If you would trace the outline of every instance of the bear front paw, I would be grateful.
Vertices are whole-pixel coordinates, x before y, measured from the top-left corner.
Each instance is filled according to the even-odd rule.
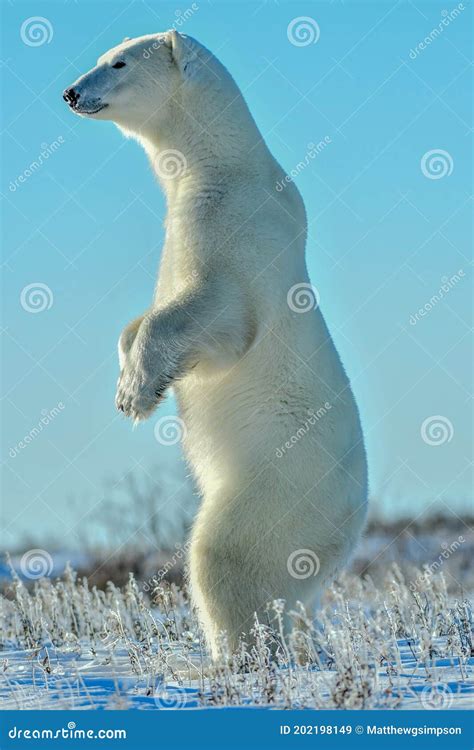
[[[115,402],[117,409],[123,412],[127,417],[131,417],[136,422],[143,420],[149,417],[160,401],[162,400],[167,383],[158,378],[150,378],[142,369],[126,364],[119,377]]]

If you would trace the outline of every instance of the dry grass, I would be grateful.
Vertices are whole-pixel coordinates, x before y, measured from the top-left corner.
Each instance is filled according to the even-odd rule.
[[[4,661],[1,697],[4,708],[86,708],[104,706],[123,708],[261,706],[355,709],[411,707],[462,707],[472,696],[472,613],[468,601],[450,597],[442,572],[420,579],[417,590],[395,565],[386,575],[382,586],[376,586],[371,579],[347,574],[328,591],[317,623],[303,610],[293,613],[296,629],[290,638],[279,637],[283,602],[270,603],[267,623],[254,623],[255,646],[249,649],[243,640],[238,655],[229,655],[218,665],[211,665],[185,589],[165,582],[148,595],[132,576],[122,589],[109,582],[105,590],[90,588],[87,579],[80,579],[70,568],[58,582],[43,578],[28,589],[15,577],[1,604]]]

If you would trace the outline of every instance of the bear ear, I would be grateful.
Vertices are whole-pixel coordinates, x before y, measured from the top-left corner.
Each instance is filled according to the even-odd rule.
[[[179,33],[175,30],[169,31],[169,42],[173,59],[179,70],[184,81],[185,80],[195,79],[203,67],[197,53],[196,47],[192,39]]]
[[[124,43],[130,41],[130,37],[126,37],[124,38],[122,43]]]

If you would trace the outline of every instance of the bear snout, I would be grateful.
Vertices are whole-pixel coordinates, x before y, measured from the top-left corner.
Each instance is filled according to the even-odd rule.
[[[79,100],[80,95],[71,87],[64,90],[63,94],[63,98],[66,103],[72,108],[74,108]]]

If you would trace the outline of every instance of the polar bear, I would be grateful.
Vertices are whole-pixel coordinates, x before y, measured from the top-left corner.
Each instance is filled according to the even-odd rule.
[[[242,634],[251,642],[255,616],[268,623],[268,602],[285,599],[287,611],[298,602],[313,608],[329,578],[344,564],[355,545],[364,522],[367,500],[366,458],[358,412],[349,383],[320,310],[305,265],[306,216],[302,197],[270,152],[237,85],[222,64],[195,39],[173,31],[127,40],[100,57],[97,64],[62,94],[74,113],[94,120],[110,120],[144,147],[167,199],[166,233],[154,299],[146,313],[123,329],[119,342],[120,374],[115,405],[135,421],[147,419],[172,387],[184,426],[183,447],[203,499],[192,532],[189,563],[191,592],[214,658],[218,658],[223,631],[231,648],[235,648]],[[292,627],[288,614],[283,627]]]

